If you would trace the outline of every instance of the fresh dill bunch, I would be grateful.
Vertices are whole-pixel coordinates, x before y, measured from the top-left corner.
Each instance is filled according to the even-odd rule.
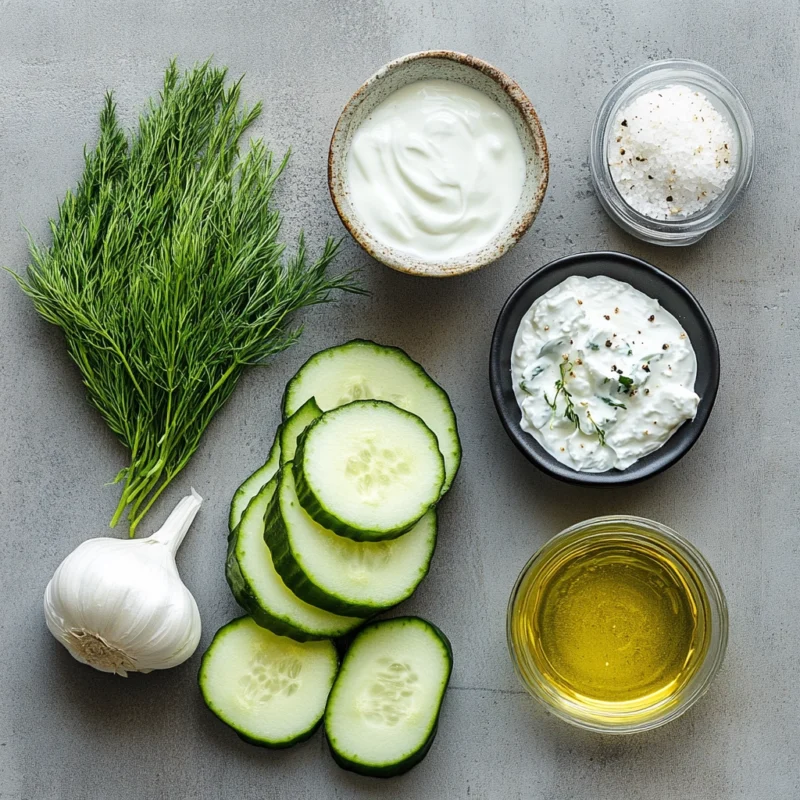
[[[276,163],[261,141],[251,141],[248,152],[240,157],[239,140],[261,112],[261,105],[240,109],[240,80],[226,87],[226,71],[204,63],[181,75],[174,60],[167,70],[158,102],[151,100],[129,140],[119,123],[112,94],[107,95],[100,117],[100,137],[94,152],[85,151],[85,170],[77,189],[66,194],[55,220],[51,220],[52,245],[43,247],[30,240],[31,261],[26,277],[15,276],[41,316],[63,330],[69,354],[80,369],[89,400],[129,452],[129,463],[114,480],[124,486],[110,526],[115,526],[127,509],[131,536],[155,500],[189,461],[214,415],[229,398],[245,368],[285,350],[302,332],[290,323],[293,311],[328,301],[335,290],[361,293],[349,274],[329,278],[325,273],[339,245],[329,238],[320,256],[309,264],[302,235],[296,253],[286,258],[279,239],[281,214],[270,206],[274,185],[289,156]]]

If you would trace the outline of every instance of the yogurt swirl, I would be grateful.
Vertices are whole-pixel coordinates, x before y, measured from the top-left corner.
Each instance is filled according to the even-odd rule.
[[[422,80],[399,89],[378,105],[354,133],[347,159],[347,180],[351,203],[369,232],[381,243],[413,254],[422,259],[439,261],[465,255],[486,246],[511,217],[520,198],[526,174],[524,152],[510,115],[485,94],[457,82],[442,80]]]

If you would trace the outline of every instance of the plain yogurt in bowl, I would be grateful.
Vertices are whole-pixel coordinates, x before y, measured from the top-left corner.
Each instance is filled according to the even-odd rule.
[[[377,106],[354,133],[347,158],[347,184],[353,208],[376,238],[388,246],[430,260],[458,257],[480,249],[493,239],[513,214],[521,195],[526,172],[524,151],[510,115],[484,93],[456,81],[427,79],[402,87]]]
[[[541,207],[548,181],[549,165],[544,133],[530,100],[513,80],[493,66],[470,55],[441,50],[411,54],[385,65],[356,91],[339,116],[331,140],[328,164],[328,182],[332,200],[344,225],[366,252],[385,265],[405,273],[429,277],[450,277],[474,271],[498,259],[526,233]]]

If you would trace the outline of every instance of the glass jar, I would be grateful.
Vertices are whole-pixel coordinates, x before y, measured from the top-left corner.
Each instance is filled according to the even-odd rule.
[[[751,115],[743,96],[727,78],[707,65],[691,60],[670,59],[646,64],[632,71],[616,84],[602,102],[592,130],[590,148],[590,168],[598,198],[611,218],[627,232],[646,242],[669,246],[689,245],[696,242],[730,215],[751,179],[755,160],[754,128]],[[690,86],[703,93],[728,123],[734,135],[733,152],[737,160],[737,169],[722,193],[701,210],[688,217],[663,220],[647,217],[627,204],[614,182],[609,167],[608,148],[614,122],[620,109],[625,108],[637,97],[648,92],[677,84]]]
[[[660,726],[680,716],[706,692],[724,659],[728,635],[728,613],[724,595],[717,579],[707,562],[695,547],[668,527],[656,522],[634,516],[604,516],[578,523],[552,538],[525,565],[511,593],[507,617],[508,646],[515,669],[524,687],[554,715],[576,726],[597,732],[622,734],[644,731]],[[615,544],[664,554],[687,590],[703,601],[697,619],[703,622],[702,654],[685,681],[668,684],[666,691],[646,693],[634,703],[595,700],[576,692],[567,692],[546,674],[541,657],[531,643],[531,631],[535,626],[529,604],[540,610],[546,601],[541,578],[556,562],[565,563],[565,555],[603,545],[612,538]],[[603,620],[597,608],[586,608],[588,624],[596,627]]]

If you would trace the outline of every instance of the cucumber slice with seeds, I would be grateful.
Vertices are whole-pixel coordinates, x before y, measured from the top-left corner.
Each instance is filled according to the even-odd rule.
[[[377,542],[358,542],[339,536],[316,523],[301,506],[296,495],[292,464],[287,464],[279,473],[278,486],[266,513],[265,539],[272,553],[275,569],[292,592],[310,604],[337,614],[365,617],[386,609],[408,598],[428,572],[436,541],[436,514],[432,509],[407,533],[395,539]]]
[[[284,748],[309,738],[321,723],[329,693],[338,670],[338,657],[333,643],[328,640],[302,643],[276,634],[258,625],[249,617],[241,617],[227,624],[218,631],[202,659],[198,680],[204,700],[211,711],[247,742],[270,748]]]
[[[239,523],[248,505],[253,498],[269,481],[276,473],[280,466],[280,458],[281,452],[280,443],[281,427],[280,425],[270,450],[266,462],[241,484],[232,498],[228,521],[229,531],[233,531]]]
[[[239,524],[230,536],[226,569],[226,578],[236,601],[259,624],[277,634],[303,641],[342,636],[363,623],[363,618],[340,616],[310,605],[293,594],[286,586],[274,568],[271,552],[264,540],[264,515],[277,483],[274,477],[250,502]]]
[[[446,493],[454,479],[461,460],[461,449],[455,415],[447,394],[427,373],[422,367],[399,348],[384,346],[365,340],[355,340],[324,350],[309,358],[287,385],[283,401],[284,420],[292,415],[312,396],[324,412],[356,400],[371,399],[386,400],[421,417],[436,435],[445,461],[446,476],[442,491]]]
[[[322,413],[313,396],[297,410],[281,427],[279,436],[280,440],[280,467],[294,459],[298,438],[310,424],[320,417]]]
[[[434,625],[418,617],[402,617],[368,624],[356,637],[346,655],[330,695],[325,715],[325,730],[334,760],[344,769],[375,777],[391,777],[408,771],[425,757],[435,738],[440,708],[452,669],[452,649],[446,636]]]
[[[369,400],[353,402],[324,414],[302,434],[293,463],[298,499],[311,517],[325,528],[358,541],[374,541],[393,538],[409,530],[439,499],[445,475],[444,463],[435,435],[419,417],[384,401]]]

